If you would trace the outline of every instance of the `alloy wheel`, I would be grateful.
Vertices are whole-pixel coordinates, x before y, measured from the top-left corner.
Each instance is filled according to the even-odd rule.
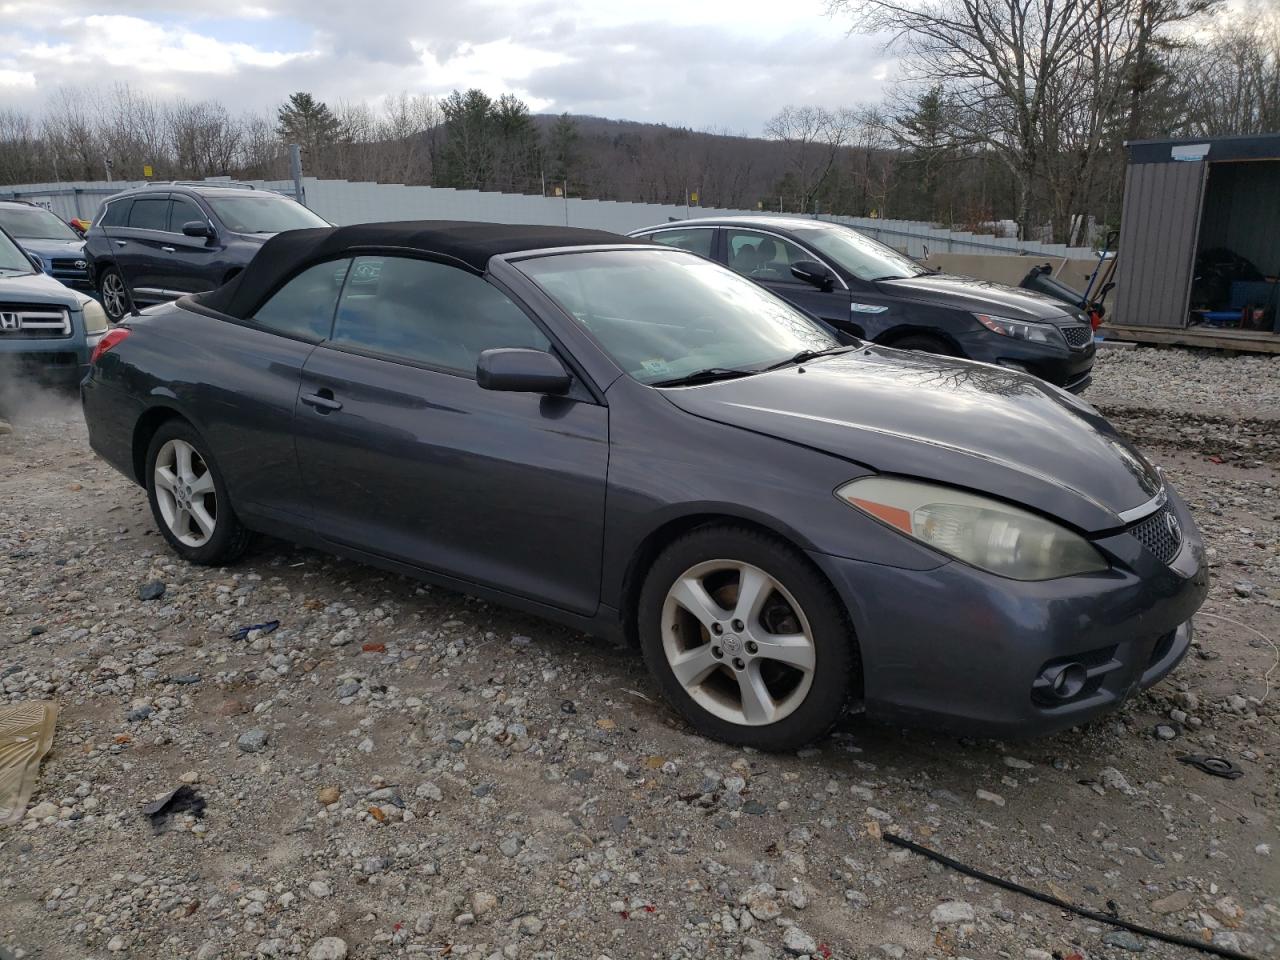
[[[798,602],[777,579],[756,566],[734,560],[709,560],[687,569],[669,588],[662,611],[662,646],[672,673],[688,695],[703,709],[726,721],[747,726],[774,724],[793,713],[804,701],[812,685],[816,663],[816,651],[811,627]]]
[[[214,534],[217,522],[217,498],[213,476],[199,451],[186,441],[174,438],[165,443],[157,454],[153,474],[156,499],[162,518],[173,534],[184,545],[195,548],[204,546]]]
[[[123,317],[127,310],[127,295],[122,277],[117,273],[113,271],[108,273],[103,277],[101,291],[104,306],[110,318],[115,321]]]

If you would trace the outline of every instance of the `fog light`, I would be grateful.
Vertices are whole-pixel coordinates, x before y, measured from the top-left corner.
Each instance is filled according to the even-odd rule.
[[[1052,697],[1060,701],[1070,700],[1078,695],[1083,689],[1087,681],[1087,672],[1085,667],[1077,661],[1048,667],[1041,675],[1045,690]]]

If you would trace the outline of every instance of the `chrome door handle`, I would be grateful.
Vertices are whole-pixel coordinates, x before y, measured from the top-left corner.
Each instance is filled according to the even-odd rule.
[[[342,403],[334,399],[331,391],[324,390],[317,394],[301,395],[300,399],[302,403],[314,407],[319,413],[324,414],[342,409]]]
[[[127,241],[123,240],[116,240],[115,242],[117,246],[118,246],[122,247],[126,245]]]
[[[176,252],[175,248],[171,246],[162,246],[161,249],[165,252]]]

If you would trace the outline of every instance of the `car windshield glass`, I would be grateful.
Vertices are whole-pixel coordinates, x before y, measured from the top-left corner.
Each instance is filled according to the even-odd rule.
[[[867,281],[918,276],[928,272],[917,262],[885,245],[850,228],[838,225],[797,229],[793,231],[796,239],[828,257],[859,279]]]
[[[11,272],[30,273],[34,272],[34,265],[27,256],[4,232],[0,231],[0,272]]]
[[[636,380],[648,384],[677,380],[702,371],[756,371],[805,351],[837,348],[840,343],[821,326],[757,284],[714,263],[687,252],[638,248],[624,251],[594,251],[521,260],[516,265],[594,336],[606,352]]]
[[[297,229],[329,226],[327,222],[303,206],[279,195],[264,194],[260,196],[204,197],[209,205],[228,230],[238,233],[267,233],[271,234]]]
[[[0,205],[0,225],[15,238],[79,241],[80,237],[74,230],[51,213],[39,207]]]

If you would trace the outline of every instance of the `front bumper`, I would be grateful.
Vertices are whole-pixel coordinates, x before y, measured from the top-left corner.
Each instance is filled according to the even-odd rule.
[[[1096,351],[1096,344],[1091,340],[1080,349],[1032,343],[998,335],[984,328],[958,337],[966,356],[971,359],[1025,371],[1041,379],[1075,393],[1080,393],[1091,384]]]
[[[1184,658],[1192,639],[1191,619],[1208,593],[1208,573],[1203,543],[1184,505],[1171,492],[1169,500],[1182,525],[1183,543],[1176,557],[1166,566],[1145,550],[1133,536],[1123,531],[1093,540],[1114,566],[1106,573],[1030,583],[1007,580],[955,561],[929,571],[916,571],[813,554],[849,607],[861,653],[863,696],[868,716],[893,722],[937,727],[958,734],[1004,737],[1041,735],[1082,723],[1119,706],[1129,695],[1161,680]],[[1050,695],[1044,678],[1068,663],[1085,677],[1076,694],[1063,701]]]

